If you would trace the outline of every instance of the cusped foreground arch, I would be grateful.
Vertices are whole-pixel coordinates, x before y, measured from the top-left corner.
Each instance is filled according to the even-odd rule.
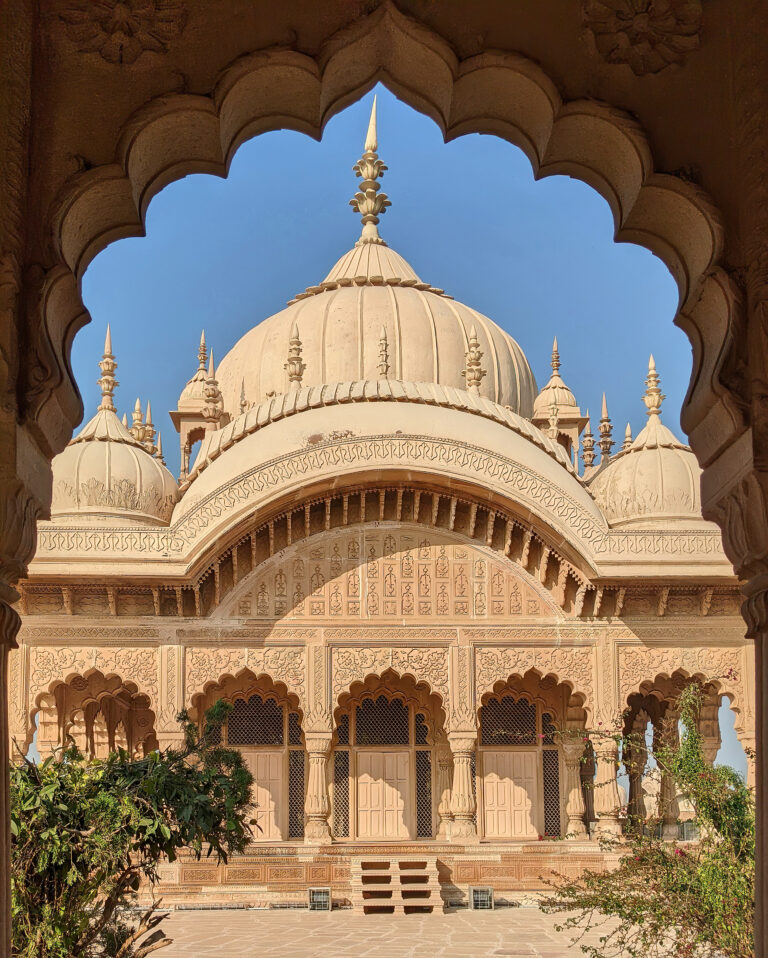
[[[259,133],[288,127],[319,139],[328,120],[380,81],[411,106],[434,119],[447,140],[472,132],[494,133],[524,150],[537,177],[563,173],[584,180],[607,200],[614,218],[616,240],[641,244],[663,259],[679,286],[679,309],[676,320],[692,341],[694,367],[682,423],[703,466],[746,428],[745,408],[725,380],[730,347],[742,320],[742,306],[735,286],[718,266],[723,242],[722,222],[708,195],[688,180],[655,171],[647,138],[633,118],[609,105],[585,100],[564,102],[554,82],[533,62],[518,54],[493,52],[461,59],[439,35],[400,13],[393,2],[388,2],[330,39],[314,58],[291,50],[261,50],[240,58],[222,73],[208,95],[171,94],[154,99],[136,112],[121,130],[113,162],[76,175],[65,185],[51,213],[52,240],[60,263],[47,274],[41,297],[51,365],[59,370],[50,387],[40,387],[30,398],[28,416],[36,419],[55,453],[63,447],[82,410],[67,359],[74,334],[88,319],[78,288],[85,269],[97,253],[119,238],[142,235],[148,202],[167,184],[190,173],[203,172],[224,176],[239,145]]]

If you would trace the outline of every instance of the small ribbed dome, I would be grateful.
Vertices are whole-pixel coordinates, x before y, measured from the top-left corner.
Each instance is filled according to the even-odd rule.
[[[660,410],[662,396],[652,356],[644,402],[648,408],[649,422],[628,447],[611,459],[607,466],[599,471],[589,488],[612,525],[638,525],[679,520],[681,524],[690,525],[692,520],[701,521],[700,479],[701,471],[695,456],[661,421]]]
[[[386,167],[377,155],[375,99],[363,155],[354,169],[362,182],[350,205],[362,215],[362,232],[358,243],[338,260],[321,283],[306,289],[280,311],[246,333],[221,362],[217,374],[226,412],[235,417],[241,408],[287,392],[293,388],[381,378],[467,388],[464,374],[473,326],[479,342],[471,344],[475,358],[481,357],[477,371],[480,394],[526,418],[531,416],[537,386],[529,364],[516,341],[485,316],[445,295],[442,290],[422,281],[405,259],[386,245],[378,234],[377,223],[390,204],[377,182]]]
[[[553,344],[552,361],[552,374],[550,379],[540,392],[534,402],[532,419],[547,421],[552,413],[552,407],[557,406],[559,418],[566,418],[571,415],[581,418],[581,413],[574,394],[566,384],[559,373],[560,365],[560,358],[557,345],[556,337]]]
[[[101,371],[102,402],[96,414],[70,442],[63,452],[53,459],[53,492],[51,515],[54,520],[75,520],[80,523],[111,521],[115,524],[137,523],[155,525],[159,522],[167,523],[178,496],[177,483],[160,458],[161,452],[153,445],[154,429],[148,441],[152,449],[157,451],[154,456],[117,418],[111,395],[117,384],[113,376],[117,365],[111,353],[111,343],[108,329],[104,356],[100,365]],[[148,414],[147,423],[141,423],[146,428],[150,426]],[[139,420],[142,413],[137,405]]]

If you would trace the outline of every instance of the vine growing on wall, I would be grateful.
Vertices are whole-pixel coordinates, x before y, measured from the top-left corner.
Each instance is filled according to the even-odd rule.
[[[702,689],[694,683],[683,690],[675,707],[683,731],[676,745],[677,721],[649,748],[643,735],[622,735],[620,721],[613,730],[590,732],[590,738],[613,737],[620,746],[626,772],[632,775],[632,755],[652,755],[658,775],[670,776],[678,795],[691,802],[699,835],[694,841],[665,841],[661,836],[663,808],[648,817],[630,808],[624,839],[603,841],[604,846],[622,856],[616,870],[602,872],[588,871],[576,880],[558,878],[549,883],[553,891],[542,906],[545,913],[568,913],[558,929],[575,930],[579,942],[589,930],[602,929],[599,945],[580,945],[589,958],[663,958],[754,958],[755,806],[754,793],[733,768],[708,764],[704,757],[698,719],[702,702]]]

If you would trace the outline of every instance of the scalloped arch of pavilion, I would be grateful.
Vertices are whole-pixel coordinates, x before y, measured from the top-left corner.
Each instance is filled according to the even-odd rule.
[[[14,589],[35,549],[35,520],[47,512],[51,494],[46,462],[65,445],[82,410],[67,358],[73,336],[87,319],[78,284],[91,258],[117,237],[141,234],[149,200],[168,182],[194,171],[224,174],[239,143],[263,130],[290,127],[318,137],[328,119],[382,78],[393,91],[436,121],[447,138],[474,131],[497,134],[523,148],[538,175],[565,173],[581,178],[607,198],[619,238],[644,244],[666,262],[681,291],[677,321],[692,341],[694,368],[682,422],[703,469],[703,511],[723,528],[726,553],[747,585],[744,613],[758,648],[756,684],[742,645],[717,650],[717,674],[741,669],[745,687],[738,713],[748,736],[765,683],[762,637],[765,633],[766,479],[760,452],[765,443],[765,412],[752,396],[768,373],[759,333],[768,300],[767,129],[759,120],[768,108],[766,9],[750,0],[687,6],[655,26],[651,42],[631,17],[615,21],[600,4],[573,4],[569,17],[551,18],[545,6],[498,24],[480,2],[461,20],[386,1],[361,18],[348,4],[332,4],[320,25],[308,5],[294,9],[289,33],[286,9],[208,23],[205,4],[180,0],[160,19],[151,4],[136,12],[132,39],[113,34],[108,15],[95,7],[86,31],[67,10],[39,19],[32,6],[3,13],[3,76],[14,78],[0,107],[3,243],[2,353],[19,359],[0,368],[9,419],[2,432],[2,622],[6,652],[19,628]],[[62,635],[58,623],[25,625],[24,645],[10,660],[11,725],[18,729],[26,690],[44,652],[51,681],[76,658],[79,676],[117,662],[121,644],[141,642],[142,677],[159,722],[170,729],[173,708],[185,699],[189,662],[185,645],[163,643],[152,617],[199,608],[191,564],[182,585],[155,589],[135,585],[97,590],[41,584],[34,601],[49,613],[115,615],[97,651],[84,619]],[[593,588],[595,604],[583,607],[557,649],[541,648],[532,659],[568,655],[585,677],[590,669],[577,644],[592,629],[592,682],[598,699],[618,706],[621,692],[658,675],[713,675],[698,643],[675,649],[664,626],[642,621],[650,606],[660,618],[704,612],[695,629],[715,646],[723,629],[717,606],[732,601],[709,587],[687,595],[675,583],[642,593],[613,583]],[[317,675],[328,674],[337,646],[317,654],[312,623],[303,625],[305,647],[273,648],[281,625],[262,623],[246,628],[226,654],[257,669],[271,659],[292,669],[293,680],[312,700],[319,724],[329,704],[317,696]],[[477,673],[499,659],[500,674],[526,674],[533,624],[508,629],[503,649],[488,624],[445,654],[451,679],[472,692]],[[44,49],[54,49],[71,83],[32,68]],[[97,81],[102,96],[85,111],[69,100],[75,87],[87,93]],[[365,645],[364,655],[401,662],[402,647]],[[763,886],[758,888],[758,945],[768,904]],[[604,599],[611,601],[610,641],[599,614]],[[0,907],[7,935],[8,881],[0,885]],[[467,738],[454,738],[460,766],[468,762]],[[447,638],[437,627],[423,639],[437,649]],[[462,722],[472,713],[471,701],[451,705]],[[65,121],[46,128],[41,118],[55,114]],[[142,82],[125,83],[138,62]],[[214,597],[223,577],[213,564]],[[763,827],[757,853],[766,858]],[[737,38],[735,59],[725,38]],[[119,616],[144,616],[127,626]],[[332,635],[342,654],[344,635]],[[7,829],[0,850],[7,857]]]

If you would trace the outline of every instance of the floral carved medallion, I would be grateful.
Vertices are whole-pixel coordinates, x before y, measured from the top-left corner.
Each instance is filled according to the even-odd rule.
[[[108,63],[133,64],[145,50],[164,54],[168,49],[170,41],[181,33],[186,23],[186,9],[182,0],[71,0],[59,15],[66,27],[67,34],[81,52],[98,52]]]
[[[660,71],[670,64],[683,62],[686,54],[698,47],[702,16],[702,0],[584,0],[584,16],[586,24],[593,34],[598,51],[607,62],[613,64],[628,64],[637,76]]]

